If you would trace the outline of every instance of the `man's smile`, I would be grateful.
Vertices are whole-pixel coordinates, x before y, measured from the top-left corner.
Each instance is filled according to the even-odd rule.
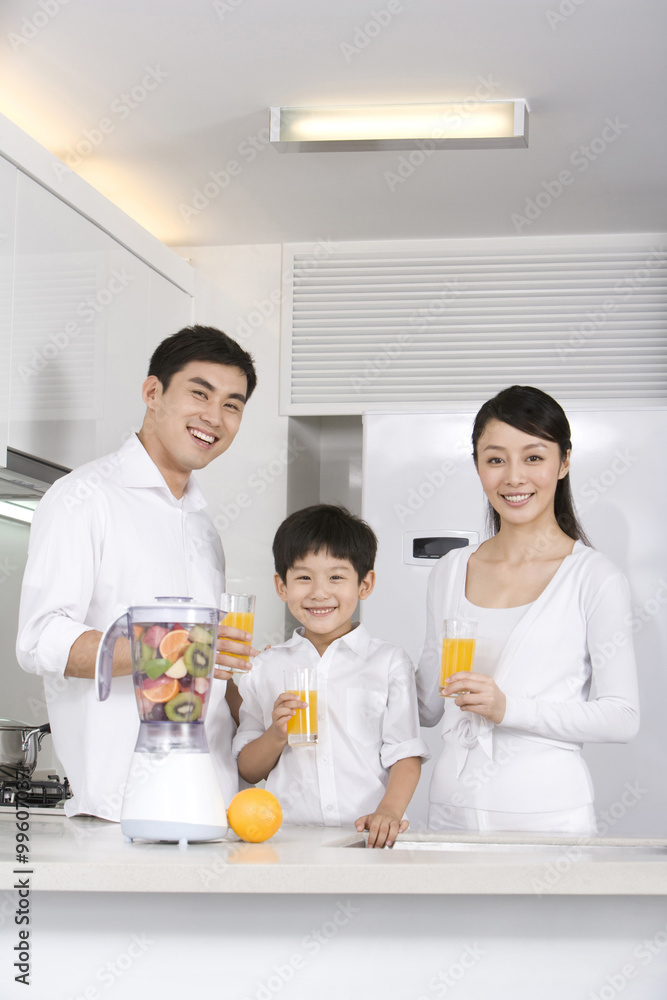
[[[200,441],[209,446],[213,445],[219,438],[198,428],[188,427],[190,435],[198,441]]]

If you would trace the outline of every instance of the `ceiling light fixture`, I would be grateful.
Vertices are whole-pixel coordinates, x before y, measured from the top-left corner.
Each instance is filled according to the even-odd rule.
[[[487,101],[465,100],[457,103],[373,106],[361,107],[271,107],[270,112],[270,140],[280,152],[389,150],[473,148],[499,148],[528,147],[528,107],[524,98],[503,101]]]

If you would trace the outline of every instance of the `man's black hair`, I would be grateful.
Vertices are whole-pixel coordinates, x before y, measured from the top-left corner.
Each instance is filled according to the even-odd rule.
[[[284,583],[287,572],[297,562],[308,554],[327,551],[332,557],[349,561],[355,570],[360,583],[373,568],[377,550],[377,538],[368,524],[342,506],[325,504],[318,504],[307,507],[288,516],[279,527],[274,538],[273,549],[276,572]]]
[[[257,378],[252,357],[238,343],[216,328],[198,325],[182,329],[164,340],[156,349],[151,358],[148,373],[157,377],[161,383],[163,391],[167,390],[173,376],[185,368],[187,364],[193,361],[209,362],[238,368],[245,376],[247,380],[246,403],[256,386]]]

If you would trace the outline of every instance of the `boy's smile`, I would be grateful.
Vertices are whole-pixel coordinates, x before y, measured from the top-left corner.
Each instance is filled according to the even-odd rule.
[[[276,573],[275,582],[277,593],[287,604],[292,615],[304,626],[306,638],[310,640],[321,655],[333,641],[351,630],[351,620],[359,599],[365,599],[372,591],[374,584],[373,570],[360,582],[351,561],[332,556],[326,549],[316,553],[310,552],[296,562],[287,572],[285,582]]]

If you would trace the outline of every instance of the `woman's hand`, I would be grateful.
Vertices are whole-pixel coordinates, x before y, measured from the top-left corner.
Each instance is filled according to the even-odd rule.
[[[506,698],[504,694],[498,687],[493,678],[486,675],[474,672],[456,672],[446,682],[443,691],[446,697],[453,697],[457,705],[463,710],[473,712],[482,716],[497,724],[501,723],[504,717],[506,709]]]

